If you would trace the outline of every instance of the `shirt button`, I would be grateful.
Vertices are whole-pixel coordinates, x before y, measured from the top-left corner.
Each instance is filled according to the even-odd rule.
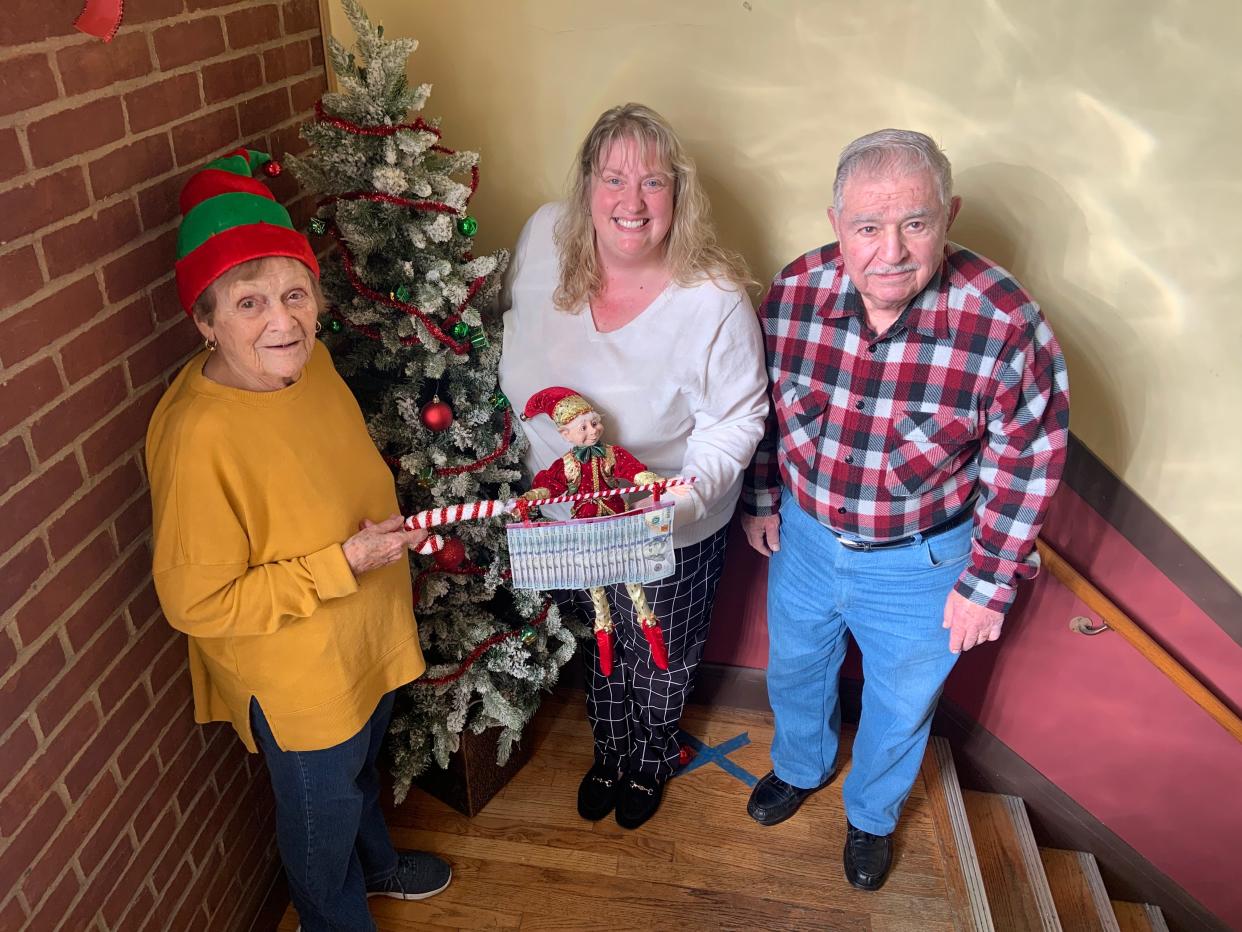
[[[872,344],[867,347],[868,352],[874,354],[877,350],[877,344]]]
[[[863,410],[865,406],[865,402],[862,400],[858,400],[855,405],[855,408],[859,410]]]
[[[846,512],[846,508],[843,506],[837,509],[838,513],[843,514],[847,513]]]
[[[847,464],[852,464],[854,460],[853,455],[846,455],[843,461]]]

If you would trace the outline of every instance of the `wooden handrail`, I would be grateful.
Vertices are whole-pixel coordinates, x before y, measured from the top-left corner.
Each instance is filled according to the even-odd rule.
[[[1038,538],[1036,545],[1044,567],[1077,598],[1098,614],[1105,624],[1138,650],[1140,654],[1150,662],[1237,740],[1242,741],[1242,720],[1127,615],[1075,569],[1042,538]]]

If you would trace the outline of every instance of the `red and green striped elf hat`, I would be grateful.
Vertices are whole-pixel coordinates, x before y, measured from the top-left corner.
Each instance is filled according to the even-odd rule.
[[[262,167],[268,175],[279,174],[279,165],[266,153],[240,148],[211,162],[189,179],[180,195],[180,208],[183,216],[177,242],[176,278],[180,302],[187,314],[192,314],[193,303],[211,283],[229,269],[249,260],[271,256],[283,256],[301,260],[318,278],[319,264],[306,237],[295,229],[286,209],[276,201],[264,182],[254,176]]]

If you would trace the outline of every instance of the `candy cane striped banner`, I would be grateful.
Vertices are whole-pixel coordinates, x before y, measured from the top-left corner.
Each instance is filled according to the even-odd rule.
[[[483,500],[470,503],[463,503],[441,508],[422,511],[405,519],[405,529],[410,530],[452,524],[468,520],[487,518],[507,513],[516,507],[516,500]]]
[[[483,519],[514,512],[517,508],[517,499],[504,500],[483,500],[422,511],[406,518],[404,524],[407,530],[427,528],[457,523],[462,521]],[[675,477],[656,483],[644,484],[593,492],[575,493],[530,501],[531,506],[578,502],[667,488],[694,484],[695,477]]]
[[[609,497],[616,495],[626,495],[661,488],[669,488],[693,484],[695,477],[673,477],[662,482],[610,489],[597,492],[581,493],[574,493],[531,501],[531,505],[541,507],[547,505],[578,502]]]

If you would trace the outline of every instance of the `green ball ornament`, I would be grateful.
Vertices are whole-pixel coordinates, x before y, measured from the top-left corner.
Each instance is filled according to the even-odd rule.
[[[451,330],[453,337],[459,340],[466,338],[470,333],[471,329],[469,325],[461,321],[459,321],[453,325]]]
[[[493,393],[489,399],[490,403],[497,411],[508,407],[510,403],[507,397],[504,393],[498,390]]]
[[[310,220],[309,225],[310,231],[317,235],[321,235],[325,233],[327,229],[327,222],[321,218],[315,217]]]
[[[477,233],[478,227],[478,223],[476,219],[470,216],[461,217],[457,222],[457,226],[458,232],[464,236],[472,237]]]
[[[396,299],[402,302],[408,302],[411,295],[411,293],[408,287],[404,285],[399,285],[395,292]]]
[[[521,641],[525,646],[529,646],[533,644],[537,637],[536,629],[530,625],[526,625],[521,629],[520,636]]]
[[[330,318],[327,324],[327,329],[334,334],[339,334],[344,328],[344,326],[340,320],[336,318]]]

